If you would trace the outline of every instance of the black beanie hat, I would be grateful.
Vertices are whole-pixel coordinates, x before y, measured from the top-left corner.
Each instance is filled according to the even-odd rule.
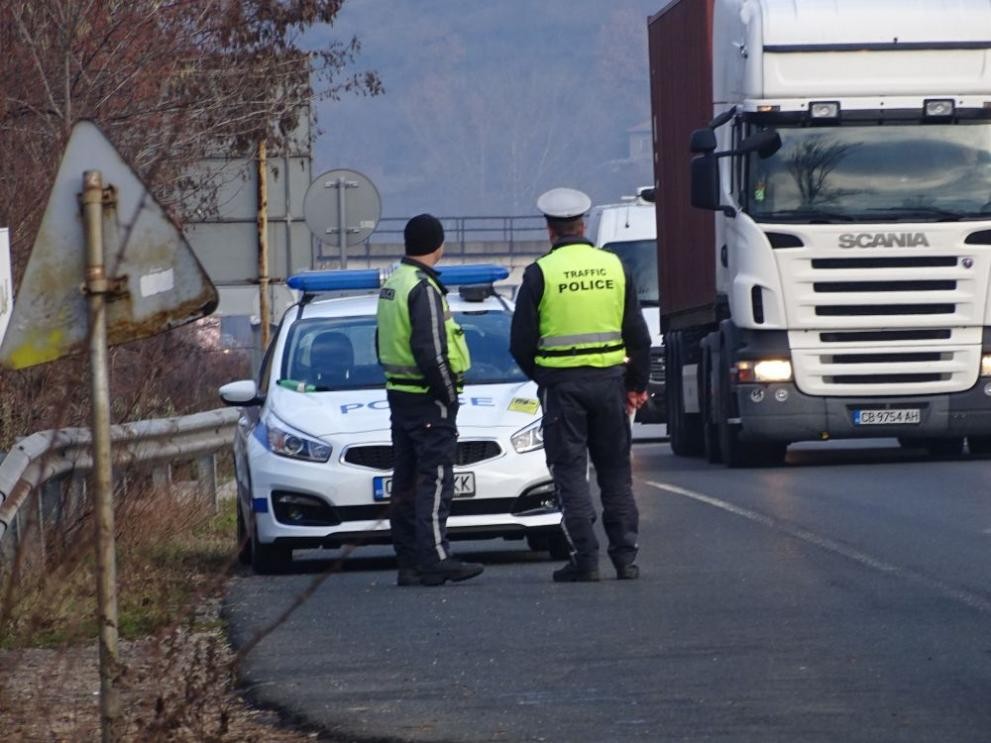
[[[406,224],[404,232],[405,251],[406,255],[413,256],[425,255],[433,252],[443,244],[445,236],[443,226],[437,218],[429,214],[424,213],[414,217]]]

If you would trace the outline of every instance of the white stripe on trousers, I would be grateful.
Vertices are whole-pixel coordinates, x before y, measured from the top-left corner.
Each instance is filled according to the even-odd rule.
[[[436,551],[440,560],[446,559],[447,555],[443,547],[442,543],[439,519],[439,510],[441,502],[441,496],[443,484],[443,478],[444,470],[443,465],[438,465],[437,472],[437,481],[435,491],[434,503],[432,513],[432,522],[434,534]]]

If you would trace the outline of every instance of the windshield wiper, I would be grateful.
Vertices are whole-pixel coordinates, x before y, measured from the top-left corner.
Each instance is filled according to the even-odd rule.
[[[966,218],[979,219],[981,215],[970,215],[935,206],[917,206],[900,209],[896,208],[872,208],[867,210],[873,218],[900,220],[911,220],[935,218],[940,221],[959,221]]]
[[[659,307],[659,300],[653,299],[641,299],[640,302],[641,307]]]
[[[833,211],[811,207],[784,210],[755,215],[754,218],[762,222],[787,221],[811,221],[830,222],[834,221],[849,222],[854,221],[854,217],[847,213]]]

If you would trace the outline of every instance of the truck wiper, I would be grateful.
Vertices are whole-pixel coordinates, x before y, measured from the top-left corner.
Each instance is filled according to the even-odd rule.
[[[811,207],[777,211],[753,216],[763,222],[786,221],[807,221],[830,222],[836,221],[849,222],[854,221],[854,217],[847,213],[833,211]]]
[[[897,220],[929,219],[934,218],[940,221],[958,221],[965,218],[981,218],[976,215],[969,215],[936,206],[919,206],[901,209],[895,208],[872,208],[867,210],[873,218]]]

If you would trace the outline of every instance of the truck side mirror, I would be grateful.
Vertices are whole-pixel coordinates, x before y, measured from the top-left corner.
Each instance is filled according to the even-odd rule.
[[[707,127],[692,131],[690,147],[692,153],[697,154],[707,154],[715,151],[717,147],[717,142],[715,133],[713,129]]]
[[[730,218],[736,217],[737,212],[734,207],[720,203],[721,197],[721,188],[719,168],[719,155],[710,153],[694,158],[691,165],[691,203],[693,207],[714,211],[720,211]]]
[[[691,166],[691,203],[693,207],[714,211],[718,211],[720,207],[720,184],[718,160],[713,154],[706,154],[693,158]]]
[[[742,154],[747,154],[756,152],[761,159],[766,159],[777,153],[782,148],[782,141],[779,132],[775,129],[768,129],[753,134],[744,139],[740,144],[738,150]]]

